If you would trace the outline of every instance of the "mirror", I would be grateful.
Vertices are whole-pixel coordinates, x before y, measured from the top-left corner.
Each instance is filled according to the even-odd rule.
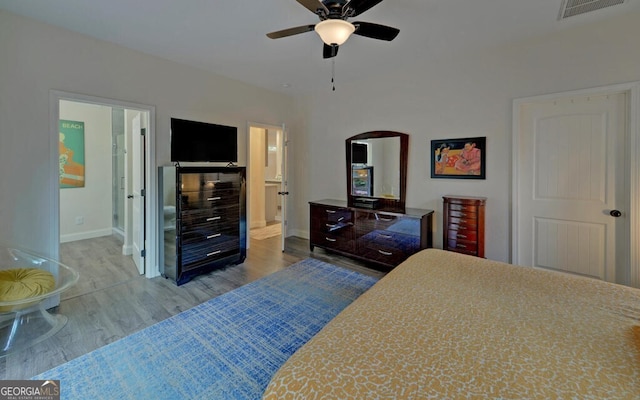
[[[383,209],[394,211],[404,212],[405,197],[408,142],[408,135],[402,133],[389,131],[374,131],[360,134],[346,140],[346,146],[348,197],[350,206]]]
[[[352,175],[351,196],[377,197],[399,199],[400,173],[399,167],[400,151],[400,137],[382,137],[351,141],[352,167]]]

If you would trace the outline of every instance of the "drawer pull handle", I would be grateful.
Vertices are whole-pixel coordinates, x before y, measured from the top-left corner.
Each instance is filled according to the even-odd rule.
[[[215,217],[211,217],[206,219],[206,221],[211,221],[220,220],[221,218],[221,216],[217,216]]]
[[[390,256],[394,254],[393,253],[384,251],[382,250],[378,250],[379,253],[386,256]]]
[[[382,234],[378,234],[378,236],[386,239],[391,239],[392,237],[392,235]]]
[[[330,242],[336,242],[337,240],[338,239],[328,238],[330,237],[325,237],[326,240]]]
[[[467,236],[462,234],[458,234],[457,237],[460,238],[467,238]]]
[[[219,237],[222,235],[219,233],[211,235],[209,235],[207,237],[207,239],[211,239],[214,238]]]
[[[325,224],[325,225],[330,228],[334,228],[338,225],[336,224],[327,224],[329,223]]]
[[[216,201],[221,199],[221,197],[210,197],[212,198],[207,198],[208,201]]]
[[[345,217],[340,217],[340,219],[339,217],[337,221],[340,222],[345,219],[343,218]]]
[[[460,216],[465,217],[468,215],[466,213],[462,213],[461,211]]]
[[[218,250],[213,252],[207,253],[207,257],[215,255],[221,253],[221,250]]]
[[[461,248],[465,248],[468,247],[463,244],[456,244],[456,247]]]
[[[337,212],[334,210],[325,210],[325,211],[330,214],[334,214]]]

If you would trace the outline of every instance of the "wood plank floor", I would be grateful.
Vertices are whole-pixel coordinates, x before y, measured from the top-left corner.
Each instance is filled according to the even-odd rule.
[[[119,339],[226,292],[280,270],[304,258],[311,257],[373,276],[380,277],[385,273],[367,267],[362,263],[317,249],[310,253],[308,240],[295,237],[287,238],[285,252],[280,251],[280,235],[264,240],[251,240],[246,260],[243,264],[215,271],[198,277],[180,287],[161,277],[149,279],[139,275],[131,258],[121,255],[121,245],[115,237],[105,237],[62,244],[60,249],[61,259],[64,263],[76,267],[80,273],[80,279],[77,285],[61,295],[61,304],[54,310],[69,317],[69,321],[63,329],[52,337],[29,348],[11,353],[0,359],[0,379],[26,379]]]

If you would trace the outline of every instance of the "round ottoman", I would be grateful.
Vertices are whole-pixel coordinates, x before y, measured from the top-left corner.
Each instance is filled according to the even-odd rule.
[[[0,270],[0,302],[5,302],[16,301],[40,296],[51,292],[55,287],[55,278],[50,272],[36,268],[16,268],[14,269]],[[4,313],[26,308],[37,303],[37,301],[32,302],[27,302],[11,306],[0,306],[0,313]]]

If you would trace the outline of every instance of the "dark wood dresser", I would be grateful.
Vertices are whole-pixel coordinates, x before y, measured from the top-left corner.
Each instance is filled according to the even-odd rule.
[[[404,213],[349,207],[346,201],[332,200],[310,201],[310,250],[318,247],[384,267],[393,268],[419,250],[432,247],[433,224],[433,210],[407,208]]]
[[[460,196],[454,196],[448,195],[443,197],[443,249],[447,250],[476,256],[484,258],[485,216],[485,208],[486,198],[482,197]]]
[[[161,254],[161,266],[163,276],[172,279],[179,285],[188,281],[193,277],[211,270],[229,265],[242,263],[246,256],[246,240],[245,167],[160,167],[159,179],[160,189],[161,235],[163,243]],[[174,215],[169,215],[172,210]]]

